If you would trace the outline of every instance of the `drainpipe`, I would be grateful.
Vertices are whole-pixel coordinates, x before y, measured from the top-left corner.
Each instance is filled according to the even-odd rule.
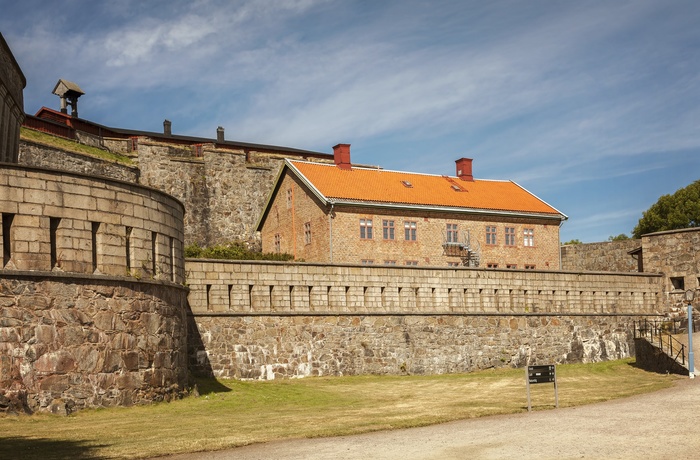
[[[334,214],[333,210],[334,204],[335,203],[331,202],[331,206],[328,215],[329,213],[329,253],[330,251],[329,258],[329,263],[333,264],[333,220]]]

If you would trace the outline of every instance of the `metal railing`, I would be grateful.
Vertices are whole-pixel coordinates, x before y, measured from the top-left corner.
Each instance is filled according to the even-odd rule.
[[[686,346],[671,335],[676,334],[681,332],[679,328],[679,321],[649,321],[645,319],[644,321],[635,322],[634,333],[634,338],[644,338],[649,341],[652,345],[656,345],[674,360],[686,366]]]

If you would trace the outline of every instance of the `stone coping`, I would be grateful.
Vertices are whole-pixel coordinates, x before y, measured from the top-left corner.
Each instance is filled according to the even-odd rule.
[[[166,280],[141,279],[137,279],[133,277],[124,277],[108,275],[94,274],[84,274],[71,272],[49,271],[6,270],[0,268],[0,278],[37,278],[48,279],[57,281],[64,280],[82,280],[96,282],[125,283],[154,285],[171,287],[180,289],[186,292],[190,290],[187,286]]]
[[[59,176],[71,176],[89,180],[96,182],[109,183],[123,187],[140,189],[151,193],[155,193],[171,200],[179,205],[185,213],[185,206],[182,201],[175,197],[156,188],[150,187],[135,183],[107,177],[87,174],[83,174],[71,171],[19,164],[12,163],[0,162],[0,168],[14,169],[19,170],[32,171],[40,173],[46,173]]]
[[[496,312],[412,312],[404,311],[386,312],[329,312],[309,311],[287,312],[194,312],[188,311],[186,316],[191,317],[303,317],[372,316],[408,316],[423,317],[430,316],[483,317],[660,317],[665,318],[666,314],[656,313],[633,312],[625,313],[586,313],[544,312],[538,313]]]
[[[193,258],[185,258],[185,262],[196,263],[233,264],[267,265],[272,266],[294,266],[354,268],[379,269],[417,270],[424,271],[432,270],[445,271],[451,271],[458,270],[478,272],[531,273],[555,274],[578,275],[602,275],[621,276],[644,277],[653,277],[662,278],[664,274],[656,273],[622,272],[593,271],[539,270],[512,269],[500,268],[427,266],[386,265],[380,264],[367,265],[357,264],[335,263],[332,264],[316,262],[289,262],[257,260],[239,260],[217,259]]]

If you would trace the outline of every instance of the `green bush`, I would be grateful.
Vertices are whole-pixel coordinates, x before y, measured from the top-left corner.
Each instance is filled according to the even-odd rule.
[[[294,259],[293,255],[282,253],[264,253],[249,250],[243,242],[232,242],[225,244],[216,245],[209,247],[202,247],[196,242],[185,247],[185,258],[192,258],[221,259],[226,260],[261,260],[284,261],[289,261]]]

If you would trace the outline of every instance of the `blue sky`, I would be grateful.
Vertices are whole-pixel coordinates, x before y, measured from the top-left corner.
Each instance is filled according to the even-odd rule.
[[[25,111],[33,114],[42,106],[59,109],[59,99],[50,93],[59,77],[78,83],[86,94],[79,100],[80,117],[110,126],[160,132],[164,118],[173,121],[173,133],[215,138],[217,125],[226,128],[226,139],[330,152],[336,143],[351,143],[352,162],[378,165],[390,169],[454,175],[456,158],[473,157],[475,178],[514,180],[570,217],[561,230],[561,240],[604,241],[611,235],[630,234],[643,212],[658,199],[700,178],[700,1],[553,1],[285,0],[91,1],[0,0],[0,29],[26,76]]]

